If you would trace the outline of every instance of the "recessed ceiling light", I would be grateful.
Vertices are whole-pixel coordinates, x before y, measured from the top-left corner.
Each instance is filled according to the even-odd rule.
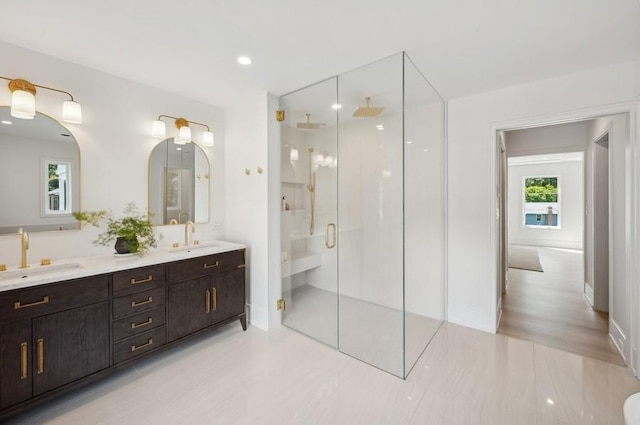
[[[342,105],[340,104],[333,104],[332,107],[335,110],[342,108]]]
[[[412,144],[413,142],[409,140],[410,141],[405,142],[408,144]]]
[[[250,58],[245,56],[241,56],[237,58],[238,63],[239,63],[242,65],[250,65],[252,62]]]
[[[11,121],[3,120],[1,121],[0,122],[3,124],[9,125],[13,123]]]

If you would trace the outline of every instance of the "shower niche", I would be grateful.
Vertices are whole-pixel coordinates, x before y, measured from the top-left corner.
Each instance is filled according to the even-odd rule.
[[[281,323],[345,353],[402,378],[405,378],[443,321],[444,219],[443,184],[444,102],[404,52],[284,95],[280,99],[280,109],[285,111],[285,120],[280,123],[281,145],[281,262],[282,298],[286,301]]]

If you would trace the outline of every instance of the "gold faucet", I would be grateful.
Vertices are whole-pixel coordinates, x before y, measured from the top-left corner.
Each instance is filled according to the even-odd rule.
[[[184,245],[187,246],[189,245],[189,235],[188,230],[190,225],[191,227],[191,233],[194,233],[195,231],[195,224],[191,221],[190,220],[185,223],[185,231],[184,236],[185,234],[184,241]]]
[[[29,237],[28,232],[21,228],[18,231],[18,233],[21,237],[21,264],[20,268],[28,268],[27,253],[28,248],[29,250]]]
[[[169,225],[173,225],[178,224],[178,221],[174,218],[172,218],[169,223]]]

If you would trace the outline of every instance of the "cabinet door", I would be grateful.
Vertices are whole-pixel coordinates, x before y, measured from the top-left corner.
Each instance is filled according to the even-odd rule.
[[[168,329],[169,341],[173,341],[197,331],[209,325],[210,324],[211,296],[211,287],[209,278],[198,278],[179,283],[174,283],[169,285],[168,306]]]
[[[212,302],[211,323],[214,324],[244,312],[245,294],[244,269],[237,269],[232,271],[221,273],[213,277],[210,284],[213,298]]]
[[[105,301],[100,303],[35,318],[33,324],[33,394],[38,395],[52,389],[89,375],[109,366],[109,303]]]
[[[31,397],[32,393],[32,370],[30,366],[32,364],[31,325],[31,320],[0,326],[0,409],[16,404]]]

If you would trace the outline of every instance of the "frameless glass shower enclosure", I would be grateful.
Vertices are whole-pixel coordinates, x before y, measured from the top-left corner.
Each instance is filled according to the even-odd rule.
[[[443,280],[444,242],[443,185],[444,103],[405,53],[401,53],[283,96],[279,99],[286,118],[281,124],[281,255],[282,297],[285,301],[283,324],[381,369],[405,378],[437,330],[443,318]]]

